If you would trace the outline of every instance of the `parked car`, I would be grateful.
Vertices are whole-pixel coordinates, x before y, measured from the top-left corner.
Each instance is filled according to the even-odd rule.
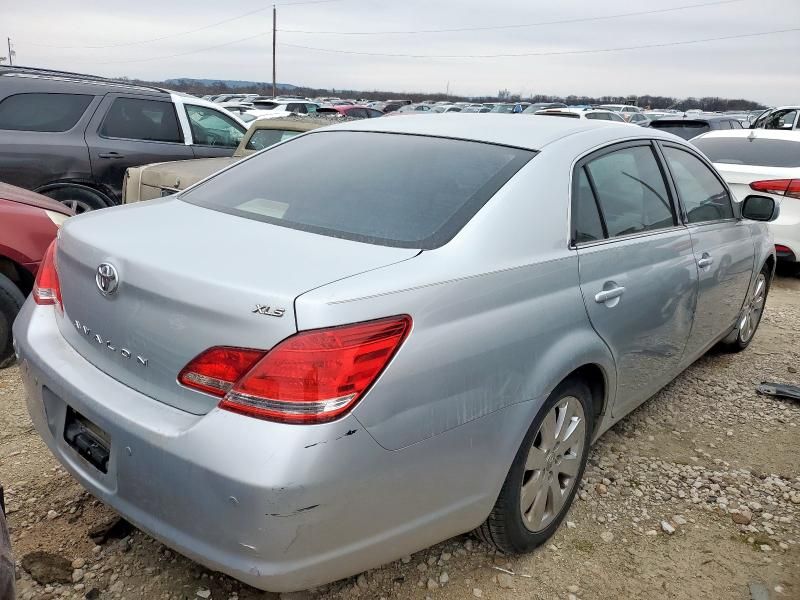
[[[495,103],[490,112],[495,113],[511,113],[515,114],[522,113],[530,106],[530,103],[524,102],[514,102],[510,103]]]
[[[777,257],[781,261],[796,263],[800,260],[800,131],[790,131],[759,129],[757,130],[713,131],[693,139],[692,143],[702,151],[713,163],[739,201],[754,193],[769,195],[780,204],[780,216],[769,225],[775,240]]]
[[[754,120],[751,127],[754,129],[770,129],[793,130],[800,129],[800,106],[786,106],[765,111]]]
[[[14,352],[12,343],[11,326],[27,295],[31,292],[36,274],[47,249],[55,237],[60,226],[72,212],[62,204],[41,195],[0,182],[0,370],[14,362]]]
[[[703,115],[702,113],[688,116],[674,117],[663,117],[650,123],[650,128],[654,128],[671,133],[686,140],[690,140],[699,135],[714,130],[729,130],[733,129],[742,130],[742,125],[737,119],[725,116]]]
[[[635,112],[630,114],[626,120],[628,122],[639,126],[646,127],[650,125],[651,121],[646,115],[640,112]]]
[[[558,108],[556,109],[548,109],[539,111],[533,114],[541,116],[552,116],[581,119],[612,121],[622,123],[627,123],[618,113],[606,110]]]
[[[297,135],[328,124],[320,120],[295,118],[259,119],[254,122],[231,157],[223,157],[165,162],[130,168],[126,171],[123,188],[123,203],[129,204],[173,194],[186,188],[252,154],[265,148],[292,138]]]
[[[358,105],[338,105],[331,107],[324,107],[318,108],[316,112],[321,115],[328,114],[336,114],[345,117],[349,117],[354,119],[373,118],[384,116],[382,111],[364,106]]]
[[[33,425],[58,460],[86,489],[149,534],[201,563],[260,588],[276,591],[304,589],[364,571],[477,527],[482,539],[507,553],[530,551],[554,534],[573,500],[593,441],[721,340],[740,351],[752,341],[773,275],[775,252],[765,223],[745,220],[712,165],[691,145],[661,131],[571,119],[453,114],[353,121],[314,131],[253,155],[177,196],[68,221],[52,251],[59,268],[43,266],[36,297],[58,296],[60,303],[28,300],[14,326]],[[743,216],[768,222],[776,210],[772,198],[751,195],[740,207]]]
[[[15,597],[15,563],[11,549],[11,544],[5,517],[5,505],[3,497],[3,488],[0,484],[0,598],[7,600],[13,600]]]
[[[128,167],[164,160],[230,156],[243,137],[247,125],[215,104],[192,96],[90,76],[38,69],[0,66],[0,181],[35,191],[74,207],[78,213],[114,205],[120,203],[123,174]]]
[[[253,108],[246,111],[245,113],[259,118],[284,118],[294,114],[297,115],[315,115],[320,106],[316,103],[305,101],[291,101],[269,100],[257,99],[253,101]]]
[[[566,104],[558,102],[541,102],[539,103],[534,103],[525,108],[524,112],[530,114],[534,114],[542,110],[564,108],[568,108]]]
[[[432,113],[454,113],[461,112],[468,107],[460,106],[454,104],[450,105],[444,104],[446,105],[438,105],[434,106],[431,110]]]
[[[632,115],[637,114],[642,112],[638,106],[623,104],[606,104],[595,107],[601,109],[608,110],[619,113],[626,121],[631,121]]]
[[[483,105],[471,105],[466,107],[461,110],[462,113],[484,113],[491,112],[491,108]]]

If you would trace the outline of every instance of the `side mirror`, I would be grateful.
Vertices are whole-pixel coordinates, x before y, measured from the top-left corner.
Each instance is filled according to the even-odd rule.
[[[765,222],[770,222],[777,219],[780,211],[779,206],[772,197],[756,195],[749,195],[744,200],[741,207],[741,211],[742,217],[751,220]]]

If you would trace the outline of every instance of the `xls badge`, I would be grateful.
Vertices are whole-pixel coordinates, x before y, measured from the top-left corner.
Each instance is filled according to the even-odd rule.
[[[274,308],[267,305],[256,304],[255,309],[251,311],[253,313],[266,316],[277,317],[279,318],[285,315],[286,309],[284,308]]]

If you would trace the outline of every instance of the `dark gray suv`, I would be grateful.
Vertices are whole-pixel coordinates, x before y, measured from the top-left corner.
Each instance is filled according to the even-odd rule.
[[[85,75],[48,70],[0,66],[0,181],[42,193],[67,204],[78,213],[121,203],[121,188],[125,171],[128,167],[163,161],[224,156],[231,156],[248,127],[235,116],[211,102],[180,93]]]

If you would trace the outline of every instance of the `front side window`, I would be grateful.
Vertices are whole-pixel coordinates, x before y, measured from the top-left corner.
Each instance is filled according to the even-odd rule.
[[[649,145],[624,148],[601,156],[587,163],[585,167],[598,201],[607,229],[608,238],[671,227],[675,224],[674,214],[664,179],[653,151]]]
[[[302,132],[276,129],[261,129],[255,131],[247,142],[246,149],[255,151],[260,150],[289,139],[301,133]]]
[[[184,105],[191,129],[194,144],[200,145],[236,148],[244,136],[245,129],[231,118],[214,109],[195,105],[188,104]]]
[[[93,95],[74,94],[24,93],[8,96],[0,102],[0,129],[22,131],[53,132],[63,132],[72,129],[84,113],[94,97]]]
[[[686,211],[689,223],[695,223],[731,219],[734,215],[729,195],[725,187],[707,166],[699,159],[686,151],[667,146],[663,150],[678,193]]]
[[[436,248],[448,242],[513,175],[536,154],[532,151],[484,143],[414,135],[349,131],[319,131],[296,138],[243,161],[181,194],[180,199],[193,204],[249,219],[329,236],[388,246],[424,249]],[[358,165],[358,177],[353,177],[353,165]]]
[[[759,118],[754,127],[769,129],[792,129],[792,128],[797,117],[797,110],[793,109],[783,109],[774,111]]]
[[[100,136],[110,138],[118,138],[147,141],[183,143],[183,139],[173,104],[170,102],[124,97],[115,99],[104,119],[99,131]]]

